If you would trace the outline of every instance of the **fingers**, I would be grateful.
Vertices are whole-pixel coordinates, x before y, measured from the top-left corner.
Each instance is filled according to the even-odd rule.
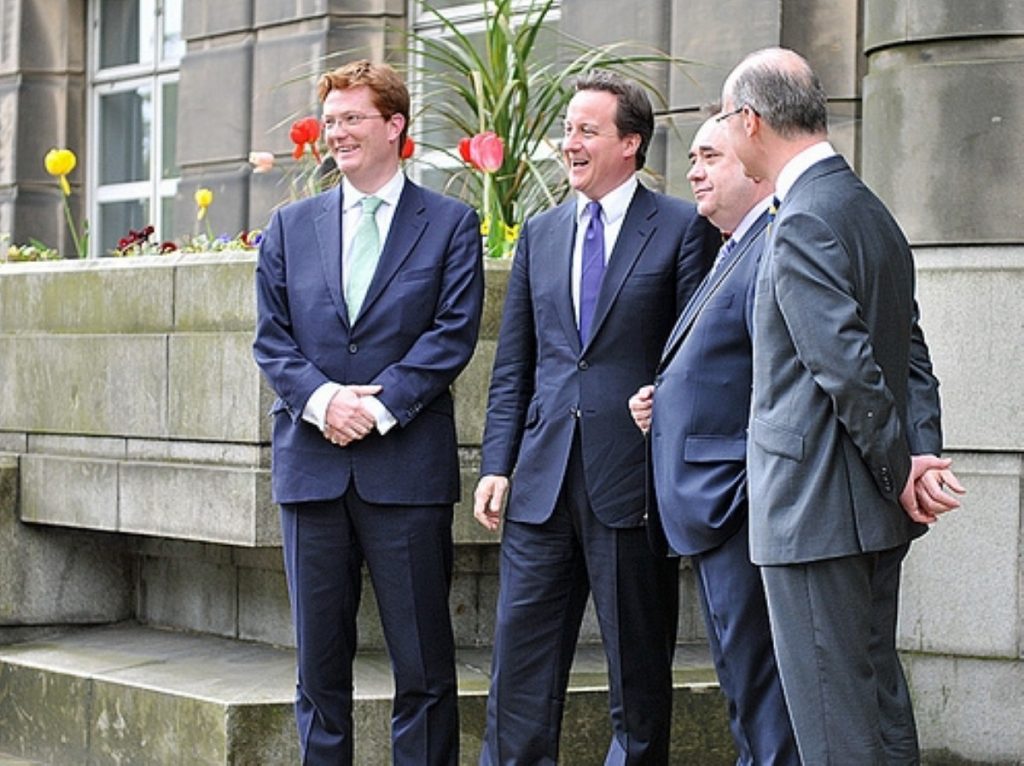
[[[503,476],[484,476],[478,484],[474,494],[474,518],[483,526],[491,531],[496,531],[500,524],[502,510],[508,487],[508,479]]]
[[[925,524],[930,524],[935,522],[937,518],[926,510],[921,507],[918,501],[916,482],[912,473],[908,479],[906,484],[899,497],[899,502],[910,519],[918,523]]]
[[[374,395],[382,389],[379,385],[353,385],[341,388],[332,398],[327,409],[325,426],[323,431],[325,438],[337,445],[342,446],[365,437],[377,426],[373,416],[362,403],[362,397]]]
[[[936,516],[960,507],[960,502],[952,493],[963,494],[965,490],[951,470],[943,470],[931,470],[924,473],[918,480],[915,487],[918,504],[921,509]]]
[[[367,384],[365,385],[351,385],[347,386],[348,389],[358,396],[374,396],[382,390],[382,386],[375,384]]]
[[[638,390],[628,401],[628,405],[632,418],[639,429],[645,433],[649,430],[651,420],[653,405],[653,398],[654,386],[648,385]]]

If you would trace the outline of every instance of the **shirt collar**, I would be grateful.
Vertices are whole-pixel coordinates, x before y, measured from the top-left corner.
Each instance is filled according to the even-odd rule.
[[[775,184],[775,195],[780,201],[784,199],[793,185],[799,177],[813,165],[822,160],[835,155],[836,151],[828,141],[821,141],[810,146],[791,158],[781,170]]]
[[[360,205],[364,197],[369,196],[377,197],[394,210],[404,187],[405,178],[404,173],[399,169],[394,176],[372,195],[368,195],[356,189],[346,178],[342,178],[342,191],[344,203],[344,212],[349,212],[355,205]]]
[[[625,182],[608,193],[598,201],[601,205],[604,216],[605,222],[609,224],[624,216],[635,193],[638,182],[635,174],[629,177]],[[580,192],[577,196],[576,207],[576,219],[579,224],[582,220],[586,206],[591,200]]]

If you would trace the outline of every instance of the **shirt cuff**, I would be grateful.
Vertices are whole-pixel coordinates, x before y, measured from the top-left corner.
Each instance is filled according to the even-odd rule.
[[[366,408],[374,417],[378,431],[381,435],[385,435],[393,426],[397,424],[397,418],[374,396],[364,396],[363,403]]]
[[[323,433],[326,424],[326,415],[329,404],[334,395],[343,388],[340,384],[333,382],[327,382],[319,386],[308,399],[303,410],[302,419],[314,425]]]

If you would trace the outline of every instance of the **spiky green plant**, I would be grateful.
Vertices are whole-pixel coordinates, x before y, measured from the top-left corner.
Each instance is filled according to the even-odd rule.
[[[421,146],[446,153],[458,169],[451,172],[448,189],[477,206],[484,220],[488,255],[501,256],[512,249],[519,225],[529,216],[563,200],[569,189],[559,156],[557,142],[575,78],[594,69],[607,69],[635,79],[664,104],[664,99],[650,80],[651,66],[689,63],[657,51],[636,52],[639,46],[629,42],[596,46],[587,45],[559,31],[547,20],[555,4],[554,0],[533,0],[521,10],[510,0],[484,0],[484,23],[482,43],[475,43],[455,19],[423,0],[419,4],[444,32],[440,37],[414,32],[410,34],[414,63],[409,78],[423,105],[417,123],[435,120],[465,137],[492,130],[505,142],[504,162],[495,173],[483,173],[464,164],[455,146],[440,146],[421,133]],[[545,58],[540,52],[541,35],[552,34],[557,54]]]

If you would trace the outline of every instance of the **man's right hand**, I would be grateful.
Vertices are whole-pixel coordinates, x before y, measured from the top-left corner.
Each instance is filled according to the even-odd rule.
[[[630,413],[635,423],[640,430],[645,433],[649,430],[651,422],[653,406],[654,389],[654,385],[647,385],[640,388],[628,401]]]
[[[326,412],[324,435],[335,444],[344,446],[353,441],[363,438],[372,431],[376,424],[373,416],[362,404],[362,397],[375,395],[381,391],[381,385],[348,385],[340,388],[331,399]]]
[[[510,482],[507,477],[498,475],[486,475],[480,479],[474,493],[474,516],[479,523],[490,531],[496,531],[500,524],[502,511]]]

